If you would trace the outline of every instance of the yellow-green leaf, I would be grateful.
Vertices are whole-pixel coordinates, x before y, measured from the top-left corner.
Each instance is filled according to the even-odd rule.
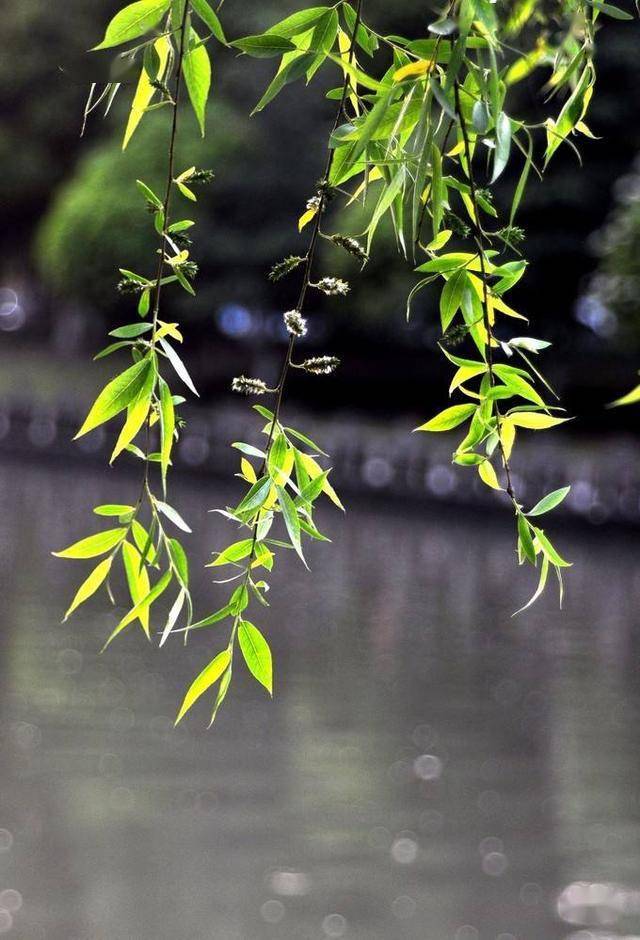
[[[300,233],[306,225],[314,218],[318,211],[318,207],[313,207],[306,210],[300,217],[298,221],[298,229]]]
[[[189,688],[187,692],[175,722],[176,726],[192,706],[222,675],[230,664],[231,657],[230,650],[227,648],[218,654],[205,668],[196,678]]]
[[[494,467],[489,460],[486,460],[479,464],[478,465],[478,473],[483,482],[488,486],[496,490],[501,490],[502,488],[499,483]]]
[[[622,397],[616,400],[611,404],[614,406],[619,406],[637,403],[640,401],[640,384],[633,389],[633,390]]]
[[[166,476],[168,468],[171,462],[171,455],[173,444],[175,429],[175,409],[170,390],[167,384],[164,380],[160,380],[160,405],[161,425],[162,429],[161,434],[161,444],[160,457],[161,469],[163,481],[166,481]]]
[[[141,554],[133,545],[126,541],[122,545],[122,556],[130,594],[134,606],[139,604],[141,600],[148,595],[150,588],[148,573],[142,562]],[[139,611],[138,618],[146,635],[150,637],[149,626],[149,607],[145,606]]]
[[[156,91],[145,68],[143,66],[132,103],[122,145],[122,150],[126,148],[140,122]],[[162,36],[153,44],[158,55],[159,61],[156,78],[161,79],[164,75],[171,43],[167,36]]]
[[[262,634],[253,624],[248,621],[241,620],[239,625],[238,634],[239,644],[247,666],[254,677],[266,688],[270,695],[273,695],[272,657],[270,647]]]
[[[205,137],[205,113],[211,82],[211,65],[208,53],[205,46],[200,44],[200,39],[195,29],[191,28],[189,41],[190,49],[184,57],[182,68],[192,106],[200,127],[202,136]]]
[[[555,548],[541,529],[533,528],[539,545],[546,557],[548,557],[549,561],[557,567],[570,567],[573,563],[568,562],[561,557]]]
[[[252,464],[243,456],[241,459],[241,468],[242,474],[245,479],[252,484],[257,483],[257,478],[255,470]]]
[[[532,412],[516,412],[509,415],[509,420],[514,426],[528,429],[539,430],[547,429],[563,423],[571,419],[554,417],[550,415]]]
[[[126,527],[119,527],[94,534],[79,541],[61,551],[52,553],[57,557],[77,559],[85,559],[95,557],[105,553],[117,545],[125,535],[127,530]]]
[[[509,460],[514,445],[516,432],[515,427],[509,416],[503,416],[500,421],[500,437],[503,451],[506,460]]]
[[[82,436],[110,419],[126,408],[137,396],[147,379],[151,364],[150,359],[143,359],[130,367],[107,384],[96,400],[82,426],[75,436],[74,440]]]
[[[103,648],[106,648],[119,633],[130,623],[134,620],[139,618],[140,613],[145,609],[149,608],[157,598],[161,595],[171,582],[173,574],[169,568],[162,576],[151,589],[146,596],[125,615],[116,627],[106,642]]]
[[[394,82],[399,82],[409,78],[415,79],[420,78],[432,71],[435,66],[436,59],[422,59],[408,64],[395,71],[392,76]]]
[[[465,404],[461,405],[456,405],[445,409],[429,421],[414,430],[421,431],[438,432],[451,430],[458,426],[471,416],[476,409],[475,404]]]
[[[112,562],[112,558],[110,557],[100,562],[81,585],[78,590],[71,604],[65,614],[64,621],[66,621],[73,611],[76,609],[97,591],[106,578],[110,570]]]
[[[156,373],[149,369],[145,383],[135,399],[129,407],[126,421],[119,435],[109,461],[111,464],[116,458],[135,438],[147,419],[151,404],[151,397]]]
[[[169,8],[170,0],[139,0],[128,5],[118,12],[108,24],[103,41],[92,51],[110,48],[140,37],[153,28],[159,23],[165,11]]]
[[[299,451],[298,453],[304,467],[312,480],[323,473],[323,469],[313,457]],[[331,483],[325,478],[322,487],[322,492],[339,508],[344,511],[344,507]]]
[[[566,497],[570,491],[570,485],[565,487],[552,491],[540,500],[526,515],[529,516],[536,516],[544,514],[557,507]]]

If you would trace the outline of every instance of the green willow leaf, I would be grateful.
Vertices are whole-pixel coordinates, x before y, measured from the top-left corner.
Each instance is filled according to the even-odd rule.
[[[332,48],[338,33],[339,21],[338,14],[335,9],[330,9],[324,14],[316,24],[311,38],[310,49],[314,51],[328,53]]]
[[[296,507],[292,499],[283,487],[277,486],[276,488],[279,502],[286,528],[294,548],[296,552],[306,567],[308,567],[302,551],[300,524]]]
[[[551,492],[541,499],[526,515],[530,517],[541,515],[557,507],[566,497],[570,493],[571,486],[566,486]]]
[[[101,350],[93,357],[95,361],[106,357],[123,348],[131,347],[133,343],[126,341],[121,341],[109,345]]]
[[[524,412],[509,412],[509,417],[512,423],[517,427],[534,430],[545,430],[564,423],[570,420],[569,418],[560,418],[545,414],[541,414],[531,411]]]
[[[170,505],[163,501],[155,499],[154,502],[157,509],[178,528],[187,533],[191,533],[191,529],[177,511]]]
[[[544,555],[542,561],[540,568],[539,582],[535,592],[527,603],[511,616],[515,616],[532,606],[541,595],[545,589],[548,574],[549,564],[549,559]]]
[[[149,331],[152,329],[152,324],[148,323],[133,323],[112,330],[108,335],[118,338],[136,338]]]
[[[253,538],[247,538],[234,543],[222,551],[217,556],[207,567],[214,567],[237,562],[250,555],[254,542]]]
[[[72,613],[83,603],[96,592],[108,576],[112,563],[112,558],[110,557],[100,562],[81,585],[78,590],[64,616],[63,622],[67,620]]]
[[[518,533],[520,545],[525,556],[532,566],[536,566],[536,555],[530,528],[529,524],[522,514],[518,513],[517,520]]]
[[[231,604],[227,604],[222,608],[205,618],[190,625],[186,628],[184,628],[184,632],[207,627],[219,622],[236,613],[236,612]],[[176,632],[183,632],[182,630]]]
[[[480,454],[469,452],[463,453],[456,453],[453,458],[453,462],[461,466],[473,466],[480,467],[487,459]]]
[[[530,383],[525,380],[522,376],[510,370],[505,366],[501,364],[494,366],[493,371],[503,380],[509,391],[517,395],[542,407],[546,407],[544,402],[539,394]]]
[[[279,485],[284,486],[288,479],[294,462],[294,456],[291,448],[284,434],[280,431],[276,436],[269,451],[269,455],[267,464],[269,474],[272,480]]]
[[[104,423],[125,409],[137,396],[147,380],[152,364],[150,359],[146,358],[130,367],[114,379],[105,387],[96,400],[82,426],[75,436],[74,440],[80,437]]]
[[[176,719],[175,724],[177,725],[182,719],[186,713],[201,696],[211,688],[218,680],[227,669],[231,661],[231,653],[229,649],[225,649],[216,656],[195,679],[189,688],[186,694]]]
[[[160,379],[159,383],[160,393],[161,444],[160,454],[161,456],[161,469],[163,482],[163,486],[166,490],[166,477],[169,466],[171,462],[171,455],[173,446],[175,429],[175,410],[173,401],[170,390],[167,384],[164,380]]]
[[[139,618],[140,614],[149,608],[154,602],[167,588],[171,582],[173,576],[171,570],[167,570],[161,577],[142,600],[137,604],[123,617],[106,642],[103,649],[107,648],[113,640],[117,636],[134,620]]]
[[[302,433],[290,427],[284,427],[285,432],[293,437],[297,440],[311,448],[311,449],[324,456],[329,456],[326,452],[320,448],[318,444]]]
[[[260,35],[248,36],[231,42],[232,46],[251,56],[259,58],[267,58],[277,56],[296,49],[296,47],[290,39],[271,33]]]
[[[208,727],[210,728],[215,721],[218,711],[225,699],[232,679],[232,667],[230,664],[221,678],[214,706]]]
[[[415,429],[417,431],[425,431],[436,432],[447,431],[455,428],[461,424],[471,416],[476,409],[476,406],[472,404],[464,404],[462,405],[456,405],[445,409],[429,421]]]
[[[252,112],[253,115],[263,110],[279,93],[286,85],[296,80],[305,74],[308,68],[313,64],[315,57],[314,53],[302,52],[289,60],[286,64],[282,64],[280,68]]]
[[[141,554],[135,546],[125,540],[122,545],[122,558],[132,603],[137,606],[148,594],[150,590],[150,584],[147,571],[143,563]],[[148,638],[150,635],[149,621],[150,617],[148,605],[140,610],[138,618]]]
[[[185,551],[181,543],[176,538],[169,538],[168,545],[170,554],[178,579],[184,588],[188,588],[189,582],[189,572],[188,559]]]
[[[357,43],[368,55],[373,56],[375,52],[379,47],[379,43],[377,37],[372,33],[360,22],[357,29],[356,35]],[[348,34],[352,35],[357,23],[356,13],[352,6],[348,3],[342,3],[342,13],[344,17]]]
[[[206,107],[209,95],[211,83],[211,65],[208,53],[205,46],[201,44],[198,34],[192,27],[189,34],[189,50],[183,58],[182,69],[190,100],[199,125],[202,137],[205,137],[205,123]]]
[[[542,529],[533,528],[538,542],[543,552],[552,564],[558,567],[571,567],[571,563],[563,559],[549,540]]]
[[[611,407],[623,406],[636,403],[640,401],[640,385],[638,385],[628,393],[613,402]]]
[[[437,146],[433,145],[432,150],[432,170],[431,193],[431,208],[434,239],[438,235],[442,221],[444,209],[444,202],[446,198],[446,189],[443,184],[442,171],[442,156]]]
[[[208,28],[214,37],[223,44],[227,46],[227,41],[222,26],[218,17],[207,0],[190,0],[191,7]]]
[[[153,523],[151,528],[148,532],[138,520],[134,519],[132,522],[132,532],[135,543],[144,559],[146,564],[154,565],[156,562],[156,551],[153,542],[153,536],[155,529]]]
[[[252,486],[243,499],[236,508],[236,513],[251,513],[260,508],[266,501],[271,490],[272,482],[270,477],[262,477]]]
[[[94,513],[101,516],[127,516],[133,514],[134,510],[134,506],[119,504],[102,504],[93,509]]]
[[[136,397],[129,406],[127,419],[119,435],[109,461],[110,465],[122,451],[132,442],[147,420],[151,405],[151,401],[156,379],[155,365],[148,371],[144,384]]]
[[[442,291],[440,298],[440,312],[442,331],[445,333],[455,315],[462,305],[462,300],[469,283],[467,273],[464,269],[460,269],[452,274],[447,281]]]
[[[120,10],[108,24],[105,35],[101,43],[94,47],[93,51],[110,48],[138,38],[157,26],[163,15],[169,8],[170,0],[138,0]]]
[[[87,537],[75,543],[61,551],[51,553],[56,557],[76,559],[86,559],[98,556],[111,550],[123,539],[127,532],[126,526],[103,531]]]
[[[275,34],[282,37],[291,38],[301,34],[314,25],[330,8],[326,6],[322,6],[305,9],[293,14],[280,21],[266,31],[266,35]]]
[[[177,374],[189,389],[198,397],[200,397],[185,366],[175,349],[162,337],[158,341],[162,349],[166,355]]]
[[[166,623],[161,635],[159,642],[159,647],[163,646],[171,633],[176,623],[184,605],[187,594],[186,590],[183,586],[179,592],[169,612]]]
[[[496,123],[496,143],[491,181],[492,185],[499,178],[506,167],[508,162],[511,148],[512,129],[510,119],[505,113],[501,111],[498,116]]]
[[[249,621],[241,620],[238,629],[238,638],[241,651],[248,668],[256,680],[266,688],[271,696],[273,693],[273,677],[272,656],[270,648],[262,633]]]
[[[327,470],[305,484],[302,488],[299,496],[295,501],[296,507],[308,503],[313,503],[323,490],[327,478],[330,471]]]

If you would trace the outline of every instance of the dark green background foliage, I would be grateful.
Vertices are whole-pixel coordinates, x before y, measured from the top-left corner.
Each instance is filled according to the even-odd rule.
[[[78,137],[88,80],[102,77],[107,65],[85,55],[119,4],[100,0],[88,5],[77,0],[61,8],[25,0],[3,12],[5,53],[0,64],[0,200],[3,206],[1,282],[28,281],[47,289],[31,319],[40,325],[63,317],[66,304],[73,299],[92,321],[104,314],[115,324],[120,302],[112,289],[122,257],[141,257],[145,249],[143,228],[128,211],[130,182],[146,139],[161,142],[167,130],[165,113],[150,114],[124,158],[117,142],[131,88],[118,98],[112,114],[104,123],[97,111],[91,116],[85,138]],[[214,89],[207,140],[199,148],[198,162],[216,170],[216,183],[200,196],[198,261],[204,272],[197,299],[185,314],[199,321],[209,337],[215,326],[214,314],[224,302],[237,302],[257,311],[289,307],[287,289],[273,290],[264,277],[274,260],[301,247],[294,223],[321,170],[333,103],[325,100],[321,88],[336,85],[337,71],[328,66],[311,88],[292,85],[264,112],[249,120],[245,117],[273,71],[273,61],[240,58],[220,47],[215,50]],[[575,303],[597,261],[586,250],[587,237],[602,224],[611,205],[613,184],[628,168],[640,147],[637,97],[619,90],[639,86],[638,25],[607,22],[607,36],[597,52],[598,85],[590,113],[589,125],[604,141],[582,141],[583,169],[569,151],[558,154],[545,184],[531,182],[520,220],[528,235],[525,252],[532,262],[523,290],[539,333],[557,344],[555,380],[562,386],[569,409],[582,401],[581,412],[620,390],[620,372],[631,378],[640,340],[635,299],[614,307],[625,319],[612,334],[600,337],[574,319]],[[318,321],[328,333],[339,323],[339,341],[355,360],[364,383],[353,391],[334,384],[336,399],[351,395],[355,406],[401,408],[414,386],[424,387],[424,349],[437,338],[433,297],[426,290],[416,306],[416,321],[409,331],[404,325],[404,297],[412,278],[390,244],[379,242],[377,253],[340,313],[324,314],[325,305],[318,303]],[[257,32],[300,5],[274,1],[255,8],[229,3],[224,6],[225,29],[231,37]],[[366,18],[383,30],[400,21],[405,32],[423,30],[432,16],[409,2],[384,3],[370,0]],[[385,368],[389,341],[404,352],[401,371],[387,365],[386,377],[397,393],[382,397],[380,381],[366,383],[366,376]],[[541,105],[534,81],[517,86],[521,107],[534,120]],[[559,367],[572,354],[571,361],[588,360],[589,369]],[[329,249],[334,267],[349,269],[350,262]],[[507,175],[500,186],[506,198],[515,181]],[[108,209],[109,225],[98,224],[99,209]],[[436,355],[427,372],[439,383]]]

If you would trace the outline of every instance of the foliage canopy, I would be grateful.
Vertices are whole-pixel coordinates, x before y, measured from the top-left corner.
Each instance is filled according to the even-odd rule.
[[[304,564],[307,539],[327,541],[313,520],[316,501],[325,497],[341,508],[322,449],[301,430],[283,423],[284,391],[292,368],[314,376],[332,373],[339,363],[331,354],[298,360],[296,342],[307,330],[305,314],[312,291],[339,298],[349,294],[348,281],[319,269],[317,251],[322,240],[350,256],[354,268],[365,268],[383,220],[391,221],[398,250],[418,276],[407,300],[407,318],[415,295],[430,284],[439,284],[440,350],[452,367],[451,404],[415,430],[430,433],[457,431],[453,462],[501,496],[513,515],[516,559],[536,570],[537,588],[525,608],[541,595],[553,570],[561,587],[566,561],[547,532],[546,516],[567,497],[569,485],[542,495],[529,509],[519,500],[512,465],[518,435],[552,429],[568,420],[536,362],[549,343],[529,334],[527,315],[504,299],[527,271],[517,213],[531,175],[543,176],[560,147],[575,148],[581,136],[592,136],[586,118],[596,79],[594,52],[597,35],[605,18],[632,19],[628,11],[598,0],[561,0],[552,6],[529,0],[505,6],[484,0],[451,0],[420,36],[383,35],[364,19],[362,0],[301,9],[258,34],[228,41],[216,11],[206,0],[138,0],[117,12],[96,49],[128,46],[120,55],[140,70],[122,145],[126,149],[148,111],[166,109],[171,116],[163,187],[157,188],[142,166],[136,186],[156,241],[157,266],[121,267],[120,290],[136,299],[138,318],[110,332],[114,341],[97,355],[127,354],[131,362],[102,389],[77,436],[119,416],[121,425],[110,460],[127,451],[142,462],[138,500],[126,505],[96,507],[97,515],[110,517],[109,528],[83,539],[58,554],[72,558],[102,558],[80,587],[67,614],[109,581],[114,561],[122,564],[132,603],[106,644],[135,622],[151,638],[150,614],[162,594],[173,596],[159,640],[227,623],[227,640],[188,688],[177,720],[214,687],[212,721],[229,690],[237,652],[254,678],[272,694],[273,666],[268,641],[247,615],[250,605],[268,605],[266,576],[273,570],[278,550],[293,550]],[[277,59],[276,71],[252,111],[259,114],[289,83],[311,81],[324,66],[337,70],[339,82],[327,95],[337,104],[322,175],[298,220],[298,230],[309,233],[306,253],[277,262],[270,279],[299,278],[298,301],[282,318],[289,338],[277,383],[270,387],[263,378],[237,376],[231,385],[240,394],[272,397],[272,407],[253,405],[261,422],[259,443],[236,442],[245,492],[236,505],[219,511],[236,532],[227,546],[214,553],[209,567],[224,570],[230,593],[221,607],[199,619],[194,618],[186,553],[175,532],[190,531],[177,509],[167,502],[167,478],[181,425],[179,409],[184,399],[169,386],[179,379],[179,390],[198,394],[177,349],[183,338],[178,324],[166,318],[167,288],[194,295],[197,268],[190,256],[191,209],[197,201],[197,185],[211,181],[212,171],[177,164],[176,147],[180,96],[185,91],[203,135],[211,83],[210,50],[228,47],[246,56]],[[545,74],[547,117],[534,123],[516,113],[512,89],[537,69]],[[329,224],[334,200],[362,206],[363,230],[353,233],[334,231]],[[518,178],[507,214],[500,218],[491,189],[510,164],[518,165]],[[85,118],[99,106],[109,109],[121,86],[91,87]]]

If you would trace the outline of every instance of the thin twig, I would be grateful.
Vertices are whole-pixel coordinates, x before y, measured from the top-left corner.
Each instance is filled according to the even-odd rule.
[[[175,156],[178,122],[178,112],[182,80],[182,63],[184,58],[186,26],[190,5],[190,0],[186,0],[183,11],[179,30],[180,34],[176,64],[176,73],[173,99],[171,103],[172,110],[172,119],[169,140],[166,184],[163,205],[163,216],[162,231],[159,238],[159,257],[155,284],[153,313],[152,318],[151,353],[155,355],[157,326],[159,315],[163,273],[165,262],[165,248],[166,234],[170,223],[169,216],[174,175]],[[149,463],[151,420],[150,412],[146,421],[146,455],[143,488],[148,488],[149,474]]]
[[[495,379],[493,357],[493,334],[489,306],[486,261],[483,230],[480,224],[480,210],[472,167],[472,156],[468,132],[463,112],[461,107],[459,85],[456,80],[454,87],[456,110],[460,124],[464,145],[465,157],[467,165],[466,169],[470,187],[470,193],[473,209],[472,227],[477,248],[482,278],[483,292],[482,304],[483,308],[483,323],[486,335],[485,350],[490,387],[495,388]],[[506,491],[517,511],[518,505],[516,500],[512,482],[510,465],[503,444],[501,430],[501,416],[498,404],[494,402],[498,443],[506,478]]]
[[[321,219],[327,203],[327,189],[335,152],[334,148],[330,148],[323,175],[321,179],[319,203],[305,260],[301,287],[295,310],[302,314],[308,289],[311,283],[311,275],[320,233]],[[276,401],[263,461],[258,477],[262,477],[266,469],[281,409],[285,384],[290,369],[296,336],[291,335],[289,341],[276,391]],[[246,588],[249,582],[252,565],[255,559],[258,527],[261,519],[260,509],[252,526],[252,539],[251,550],[247,561],[243,583]],[[343,115],[351,81],[349,72],[346,71],[340,100],[331,131],[331,136],[335,132]],[[355,49],[357,32],[361,21],[362,0],[358,0],[356,8],[356,16],[350,40],[348,55],[348,65],[352,65]],[[235,617],[230,640],[231,645],[235,636],[240,614]]]

